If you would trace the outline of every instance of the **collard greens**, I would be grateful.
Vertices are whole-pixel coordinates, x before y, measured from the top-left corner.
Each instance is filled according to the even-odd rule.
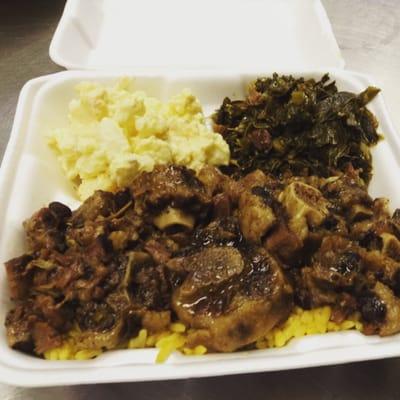
[[[258,168],[266,172],[279,176],[291,174],[296,175],[315,175],[327,177],[338,173],[350,167],[359,170],[360,176],[365,182],[369,182],[372,171],[370,147],[378,142],[380,137],[376,131],[378,123],[374,116],[365,106],[375,97],[380,90],[374,87],[369,87],[359,95],[339,90],[326,73],[319,81],[275,74],[269,78],[259,78],[250,85],[245,100],[233,100],[226,98],[213,117],[215,129],[221,133],[230,146],[232,161],[227,171],[235,175],[241,175]]]

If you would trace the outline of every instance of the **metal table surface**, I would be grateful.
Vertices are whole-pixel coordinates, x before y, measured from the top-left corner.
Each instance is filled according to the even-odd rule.
[[[387,400],[400,398],[400,359],[393,359],[310,369],[214,378],[193,379],[178,381],[148,383],[114,384],[36,389],[17,388],[0,384],[0,399],[9,400],[26,399],[33,400],[110,399],[114,398],[123,399],[134,398],[138,400],[155,398],[176,400],[249,398],[254,399],[358,399],[378,399]],[[346,68],[372,74],[382,90],[395,126],[400,127],[400,0],[323,0],[346,63]],[[64,0],[1,0],[0,5],[0,152],[2,157],[9,136],[19,91],[25,82],[31,78],[61,70],[48,57],[48,47],[64,5]]]

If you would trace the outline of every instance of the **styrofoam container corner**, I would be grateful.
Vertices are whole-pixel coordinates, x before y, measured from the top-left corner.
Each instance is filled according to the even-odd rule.
[[[63,174],[54,156],[47,146],[44,137],[50,128],[66,126],[67,105],[74,95],[74,85],[83,80],[109,84],[122,75],[134,76],[136,87],[164,100],[186,87],[190,87],[203,104],[206,114],[212,113],[221,103],[225,96],[243,97],[248,82],[261,75],[267,75],[273,72],[262,70],[243,73],[234,70],[224,71],[176,71],[162,72],[121,70],[117,72],[66,71],[36,79],[27,83],[21,92],[10,140],[0,172],[0,262],[22,253],[24,248],[24,234],[20,223],[39,208],[54,200],[63,201],[74,207],[79,203],[72,187]],[[400,356],[400,335],[383,338],[372,336],[364,336],[357,332],[342,332],[311,336],[294,340],[285,348],[248,351],[225,354],[210,354],[199,357],[189,357],[174,353],[164,365],[155,364],[157,349],[123,350],[109,351],[92,360],[82,361],[49,361],[30,356],[11,349],[6,345],[5,329],[0,329],[0,381],[17,386],[37,386],[68,385],[89,383],[177,379],[291,369]],[[374,150],[374,176],[370,188],[371,195],[390,197],[392,208],[400,207],[400,189],[396,184],[400,166],[400,146],[399,139],[388,116],[380,93],[370,106],[380,122],[379,130],[386,137]],[[336,69],[329,71],[332,78],[336,80],[340,89],[359,92],[372,82],[368,76]],[[10,306],[5,271],[0,268],[0,320],[4,321],[5,315]],[[326,69],[313,71],[295,70],[278,71],[299,76],[320,78]]]

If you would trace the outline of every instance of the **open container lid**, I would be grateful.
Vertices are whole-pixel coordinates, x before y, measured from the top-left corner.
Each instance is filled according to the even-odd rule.
[[[68,0],[65,9],[50,46],[50,57],[56,63],[68,69],[91,69],[95,70],[127,67],[157,69],[234,69],[238,70],[261,69],[269,70],[335,68],[343,68],[344,64],[328,18],[320,0],[90,0]]]

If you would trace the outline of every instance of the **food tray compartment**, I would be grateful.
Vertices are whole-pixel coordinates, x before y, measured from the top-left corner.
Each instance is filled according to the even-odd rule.
[[[242,98],[248,83],[257,77],[271,72],[240,73],[236,71],[155,73],[136,70],[134,74],[129,71],[112,72],[90,72],[68,71],[29,82],[22,91],[8,149],[2,165],[0,176],[0,191],[2,198],[0,205],[0,262],[21,254],[24,246],[24,236],[21,222],[39,208],[54,200],[62,201],[74,208],[78,206],[79,202],[71,184],[67,181],[52,151],[47,147],[44,136],[51,128],[66,126],[68,102],[74,97],[74,86],[81,81],[93,81],[112,84],[119,76],[134,76],[136,88],[164,100],[185,88],[189,88],[200,99],[206,115],[210,115],[222,102],[224,97]],[[125,350],[108,351],[92,361],[49,361],[29,356],[8,348],[5,336],[5,329],[0,329],[0,380],[17,385],[36,386],[104,382],[172,379],[289,369],[381,358],[400,355],[400,335],[384,338],[373,336],[368,337],[354,331],[341,332],[310,336],[293,340],[285,348],[248,351],[225,354],[211,354],[199,357],[187,357],[175,352],[163,365],[154,364],[157,349]],[[396,185],[400,159],[400,143],[387,114],[381,93],[369,106],[380,122],[379,131],[386,136],[373,151],[374,176],[370,185],[370,195],[390,198],[392,209],[400,206],[400,188]],[[372,82],[364,75],[338,70],[331,70],[330,74],[341,90],[359,92]],[[0,268],[0,318],[3,322],[5,315],[10,306],[4,268]],[[296,76],[320,78],[326,71],[285,71]]]

